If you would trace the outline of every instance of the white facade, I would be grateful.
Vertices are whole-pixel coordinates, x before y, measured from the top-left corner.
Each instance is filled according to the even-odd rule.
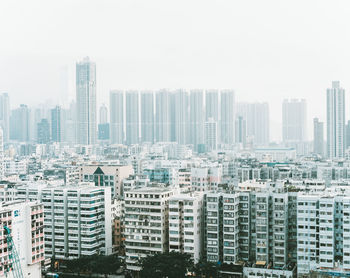
[[[20,202],[16,201],[3,204],[0,208],[1,229],[0,234],[1,241],[0,248],[0,276],[13,277],[13,273],[7,268],[10,262],[9,259],[8,245],[4,231],[5,226],[10,229],[12,238],[19,258],[24,277],[41,277],[41,263],[44,259],[44,228],[43,224],[44,220],[43,207],[39,202]]]
[[[111,202],[111,189],[108,187],[98,187],[87,184],[82,184],[73,186],[44,186],[38,187],[32,186],[28,187],[24,186],[18,189],[18,199],[27,200],[40,200],[44,207],[45,220],[44,224],[45,236],[45,256],[50,257],[54,256],[58,259],[71,259],[83,256],[97,255],[100,254],[106,255],[111,254],[112,250]]]
[[[327,89],[327,145],[328,157],[331,159],[336,158],[340,158],[344,157],[345,145],[345,90],[340,87],[340,81],[332,81],[332,88]]]
[[[174,194],[174,190],[168,188],[150,187],[144,188],[134,189],[124,193],[125,203],[125,242],[126,260],[127,268],[131,270],[140,270],[138,263],[139,259],[152,254],[167,252],[169,249],[169,235],[168,231],[169,223],[169,200]]]
[[[198,262],[202,254],[202,230],[203,212],[202,214],[203,206],[203,194],[199,193],[197,194],[181,194],[173,196],[169,200],[169,251],[172,251],[190,254],[195,263]]]
[[[96,143],[97,135],[97,129],[96,84],[96,64],[90,61],[87,56],[83,61],[76,63],[76,93],[77,123],[77,143],[84,145],[91,145]]]

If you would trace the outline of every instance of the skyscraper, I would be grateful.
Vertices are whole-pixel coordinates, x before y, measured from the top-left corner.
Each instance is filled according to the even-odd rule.
[[[247,138],[246,129],[246,121],[242,116],[238,116],[236,120],[235,129],[235,142],[239,144],[242,144],[243,148],[246,144],[246,136]]]
[[[102,104],[99,110],[99,124],[106,124],[108,122],[107,119],[108,110],[105,104]]]
[[[302,142],[306,141],[306,117],[307,119],[306,110],[306,103],[305,99],[298,100],[296,99],[290,99],[292,100],[284,99],[282,107],[282,115],[283,137],[283,141],[287,143],[290,142]]]
[[[189,93],[183,90],[178,90],[174,92],[174,114],[175,136],[175,141],[180,144],[184,145],[190,143],[189,138]]]
[[[199,145],[204,145],[204,117],[205,119],[204,110],[204,106],[203,91],[201,90],[192,90],[190,93],[190,120],[189,118],[190,126],[189,134],[190,136],[190,143],[193,144],[195,152],[196,151],[200,151],[198,150],[202,147]]]
[[[55,142],[61,142],[62,140],[62,135],[61,116],[61,107],[59,106],[54,107],[56,108],[51,109],[51,131],[52,141]]]
[[[314,146],[314,153],[318,154],[322,156],[324,155],[324,123],[319,121],[319,119],[318,118],[314,118],[313,122],[314,124],[314,138],[313,142]]]
[[[340,81],[332,81],[332,88],[327,88],[327,147],[328,157],[332,159],[335,158],[340,158],[344,157],[345,125],[345,90],[340,87]]]
[[[216,122],[218,122],[219,118],[219,94],[218,90],[207,90],[205,96],[205,101],[206,117],[206,121],[208,121],[210,117],[211,118]]]
[[[220,127],[221,141],[222,144],[234,144],[235,138],[235,113],[236,115],[235,106],[235,95],[233,90],[222,90],[221,93],[221,99],[220,103],[221,111]]]
[[[97,135],[96,95],[96,64],[90,61],[88,57],[86,57],[80,62],[76,63],[76,94],[77,116],[77,143],[86,145],[95,144]]]
[[[126,91],[126,144],[128,145],[135,144],[139,143],[139,95],[138,91]]]
[[[24,142],[28,142],[29,140],[29,110],[27,106],[28,105],[21,104],[19,108],[12,110],[10,120],[10,139],[19,141]]]
[[[206,150],[209,151],[209,152],[217,149],[217,123],[213,118],[209,118],[205,123],[205,140]]]
[[[110,91],[110,135],[111,143],[114,144],[122,144],[124,141],[124,95],[123,91],[113,90],[115,91]]]
[[[38,125],[37,130],[38,134],[37,135],[37,142],[40,144],[46,144],[50,142],[50,128],[49,123],[47,119],[43,119],[36,125]]]
[[[345,149],[349,148],[350,146],[350,120],[348,120],[346,125],[345,128]]]
[[[10,110],[9,97],[7,93],[4,93],[0,95],[0,125],[3,130],[3,138],[4,142],[8,142],[9,140],[9,126],[10,114]]]
[[[154,141],[154,99],[153,92],[151,91],[143,91],[139,94],[141,94],[141,139],[142,142],[149,142],[153,143]]]
[[[171,96],[169,91],[165,90],[161,90],[156,93],[156,112],[155,125],[156,141],[159,142],[166,142],[170,141],[170,117],[171,113],[170,108],[170,98]]]
[[[246,120],[247,132],[247,136],[249,140],[256,145],[267,145],[269,142],[269,107],[268,103],[237,103],[237,115],[242,116]]]
[[[63,131],[63,135],[62,140],[70,144],[75,144],[76,140],[76,112],[76,103],[72,100],[68,109],[65,109],[61,110],[62,114]]]

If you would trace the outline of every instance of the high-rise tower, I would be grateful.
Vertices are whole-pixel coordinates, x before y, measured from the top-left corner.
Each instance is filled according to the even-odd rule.
[[[124,140],[124,95],[123,91],[114,90],[110,92],[110,135],[111,143],[114,144],[122,144]]]
[[[96,143],[97,132],[96,109],[96,64],[89,60],[88,56],[86,58],[76,64],[76,97],[77,119],[77,143],[87,145]]]
[[[340,81],[332,81],[332,88],[327,88],[327,147],[328,157],[332,159],[335,158],[340,158],[344,157],[344,149],[345,151],[344,143],[345,139],[344,135],[345,131],[345,90],[340,87]]]
[[[289,142],[302,142],[306,141],[306,101],[303,99],[299,100],[295,99],[290,100],[286,99],[283,102],[282,109],[283,141],[288,143]]]

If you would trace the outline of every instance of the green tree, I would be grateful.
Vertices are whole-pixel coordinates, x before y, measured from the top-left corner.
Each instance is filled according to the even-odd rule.
[[[103,255],[100,256],[96,256],[91,260],[90,265],[91,270],[93,273],[104,274],[106,278],[107,276],[108,278],[108,274],[115,274],[117,271],[122,265],[120,260],[117,255],[101,256]]]
[[[147,257],[141,260],[141,265],[142,269],[140,273],[140,278],[150,278],[148,277],[157,278],[184,278],[188,270],[193,268],[193,263],[191,258],[189,254],[183,254],[175,252],[170,253],[156,254]]]
[[[203,260],[201,260],[194,266],[194,270],[196,277],[202,277],[204,276],[206,278],[217,278],[218,276],[218,265],[214,263]]]

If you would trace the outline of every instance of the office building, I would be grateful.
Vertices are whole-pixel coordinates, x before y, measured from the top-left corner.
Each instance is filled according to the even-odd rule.
[[[154,136],[155,132],[154,125],[154,95],[152,91],[142,91],[140,92],[141,98],[141,142],[148,142],[153,143],[154,141]]]
[[[111,144],[123,144],[124,142],[124,95],[123,91],[119,91],[115,90],[114,91],[110,91],[110,134]]]
[[[62,117],[61,112],[61,107],[59,106],[54,107],[56,108],[51,109],[51,137],[53,142],[62,142],[62,126],[61,121]]]
[[[314,147],[314,153],[321,155],[319,156],[324,156],[324,126],[323,122],[320,122],[318,118],[314,118],[313,122],[314,124],[314,137],[313,141]]]
[[[327,152],[330,159],[336,158],[340,158],[344,157],[345,143],[345,90],[340,87],[340,81],[332,81],[332,88],[327,89]]]
[[[76,109],[77,115],[76,119],[77,123],[77,143],[85,145],[92,145],[96,143],[97,132],[97,128],[96,85],[96,64],[87,57],[80,62],[76,63]]]
[[[306,131],[307,112],[306,111],[306,103],[305,99],[298,100],[296,99],[290,99],[292,100],[284,99],[282,107],[282,121],[283,137],[283,141],[286,143],[293,142],[291,143],[299,142],[303,142],[307,140]]]
[[[139,95],[138,91],[127,91],[125,92],[126,96],[126,144],[129,145],[135,144],[139,143]]]

